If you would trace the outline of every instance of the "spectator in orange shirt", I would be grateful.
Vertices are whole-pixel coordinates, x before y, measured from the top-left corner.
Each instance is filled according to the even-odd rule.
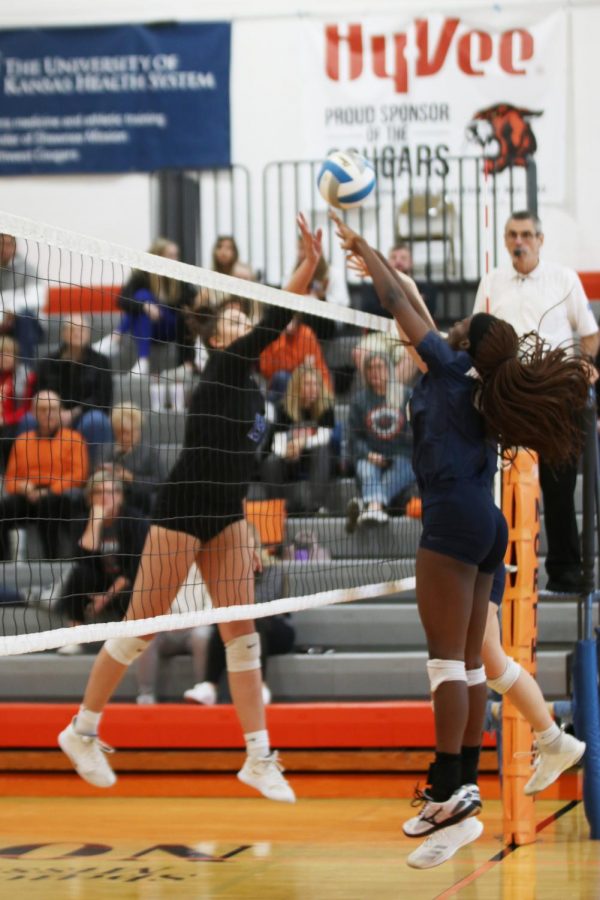
[[[61,530],[66,530],[72,538],[82,512],[83,502],[82,489],[88,474],[88,453],[85,441],[80,434],[61,426],[61,404],[59,396],[51,391],[43,390],[34,397],[32,406],[36,421],[36,428],[21,435],[16,439],[11,450],[5,475],[4,487],[7,495],[0,502],[0,558],[7,559],[7,537],[10,530],[31,522],[37,523],[50,558],[57,558],[59,554],[59,537]]]
[[[331,375],[324,359],[319,343],[313,330],[302,322],[300,316],[294,316],[289,324],[279,337],[260,354],[259,365],[260,372],[267,382],[269,390],[269,399],[274,402],[280,400],[285,392],[291,373],[300,365],[316,368],[321,374],[324,384],[332,390]]]

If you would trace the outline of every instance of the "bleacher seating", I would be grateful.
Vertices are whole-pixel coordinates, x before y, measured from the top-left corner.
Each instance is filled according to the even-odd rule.
[[[269,660],[269,681],[275,700],[425,698],[428,692],[425,664],[425,639],[418,617],[414,592],[295,613],[298,652]],[[414,571],[414,558],[420,532],[419,520],[393,517],[387,525],[346,533],[344,515],[347,503],[357,490],[353,478],[337,478],[327,487],[327,515],[287,519],[287,542],[301,531],[312,531],[318,543],[329,550],[333,559],[325,562],[282,562],[286,596],[295,596],[403,577]],[[0,659],[0,699],[76,700],[80,696],[92,662],[92,654],[70,657],[44,653]],[[71,564],[65,560],[33,565],[24,560],[0,564],[5,585],[18,587],[31,601],[29,608],[3,608],[4,633],[43,631],[56,626],[46,592],[54,584],[54,593],[66,578]],[[538,608],[539,628],[538,659],[540,683],[548,697],[565,697],[569,692],[569,654],[576,635],[577,612],[575,599],[543,599]],[[115,364],[115,402],[132,401],[146,411],[143,437],[157,447],[170,466],[175,460],[183,439],[186,415],[180,411],[151,412],[149,377],[120,378]],[[165,670],[165,678],[161,680],[161,699],[178,700],[192,679],[191,660],[177,657]],[[327,358],[339,365],[349,358],[355,337],[343,336],[338,347],[330,347]],[[94,340],[113,329],[115,322],[114,313],[93,313]],[[44,353],[59,346],[59,322],[50,315]],[[135,695],[135,678],[130,671],[117,692],[117,699],[132,699]],[[347,423],[348,403],[336,402],[336,419],[343,424]],[[582,509],[582,483],[579,477],[576,496],[577,510]],[[546,535],[542,526],[540,553],[546,553]],[[543,587],[547,578],[540,560],[540,582]]]
[[[275,700],[288,701],[336,699],[414,699],[427,697],[425,638],[418,617],[414,591],[295,613],[297,652],[269,659],[269,681]],[[406,524],[410,530],[412,551],[420,523],[410,520],[393,520],[386,526],[362,532],[361,540],[345,534],[343,518],[288,519],[288,540],[299,530],[310,527],[333,552],[334,558],[327,562],[283,562],[285,593],[291,597],[335,587],[349,587],[374,581],[383,564],[387,578],[401,577],[413,571],[414,559],[398,559],[397,536]],[[63,657],[51,652],[0,659],[0,698],[75,700],[80,696],[93,658],[90,654],[78,657]],[[543,690],[550,699],[569,696],[570,653],[577,636],[577,603],[574,597],[552,598],[542,595],[538,608],[538,675]],[[44,563],[36,566],[14,561],[3,565],[6,585],[17,585],[26,593],[65,579],[69,562]],[[57,625],[44,602],[27,610],[12,608],[4,611],[5,633],[44,630]],[[165,667],[161,684],[161,699],[178,700],[192,679],[191,659],[180,657]],[[116,696],[120,699],[134,699],[136,689],[133,673],[128,673]],[[543,588],[547,579],[540,559],[540,583]],[[581,509],[581,476],[576,496]],[[546,545],[543,527],[541,537],[542,554]]]

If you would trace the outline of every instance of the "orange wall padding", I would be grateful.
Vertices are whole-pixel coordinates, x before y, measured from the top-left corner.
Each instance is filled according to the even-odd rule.
[[[579,275],[582,281],[587,297],[591,300],[600,301],[600,272],[594,271],[596,272],[580,272]]]
[[[502,605],[503,646],[508,656],[512,658],[535,678],[536,671],[537,619],[537,583],[539,552],[540,510],[540,494],[538,460],[537,455],[520,449],[511,465],[503,471],[502,509],[509,528],[509,539],[505,562],[516,564],[516,573],[508,573]],[[531,776],[531,760],[529,753],[533,739],[531,726],[506,695],[503,700],[503,826],[505,843],[522,845],[534,842],[536,838],[534,797],[524,795],[524,786]]]
[[[395,702],[277,704],[267,707],[267,721],[273,745],[282,748],[428,748],[434,746],[434,731],[431,704],[423,701],[399,701]],[[102,738],[122,749],[159,748],[237,748],[243,746],[242,733],[233,709],[230,705],[207,707],[179,704],[160,704],[153,706],[140,706],[133,704],[112,704],[107,707],[102,724]],[[0,703],[0,716],[3,726],[0,732],[0,748],[55,748],[57,734],[77,711],[76,704]],[[487,735],[483,746],[494,746],[495,740]]]
[[[47,309],[48,314],[57,314],[61,312],[93,313],[100,312],[109,312],[117,310],[117,298],[120,292],[120,286],[108,286],[88,287],[64,285],[50,287],[48,292]]]
[[[48,292],[47,313],[52,314],[71,311],[84,312],[109,312],[117,309],[117,299],[120,290],[120,286],[101,287],[82,287],[75,285],[62,285],[49,288]],[[600,272],[579,272],[587,297],[591,300],[600,301]]]

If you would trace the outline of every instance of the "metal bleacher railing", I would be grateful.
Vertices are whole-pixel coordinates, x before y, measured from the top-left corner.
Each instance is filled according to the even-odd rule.
[[[398,238],[406,241],[412,250],[416,276],[428,285],[435,298],[436,316],[442,324],[468,314],[480,276],[484,270],[485,245],[484,196],[488,200],[491,265],[496,265],[501,257],[504,222],[515,208],[529,208],[537,212],[537,185],[535,160],[530,159],[526,167],[510,166],[499,172],[491,172],[485,182],[483,156],[460,156],[422,161],[414,172],[406,163],[400,152],[373,158],[378,177],[374,195],[366,205],[348,214],[349,222],[385,253]],[[239,165],[221,170],[158,173],[153,180],[154,233],[164,233],[180,244],[184,261],[210,268],[212,247],[218,234],[233,234],[242,255],[268,284],[280,284],[294,264],[297,249],[293,215],[300,208],[308,213],[312,225],[323,225],[327,232],[326,251],[329,261],[343,269],[344,264],[315,183],[320,161],[274,161],[265,166],[260,185],[253,182],[247,170]]]

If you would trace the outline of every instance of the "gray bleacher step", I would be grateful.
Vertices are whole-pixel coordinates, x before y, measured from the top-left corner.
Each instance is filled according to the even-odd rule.
[[[31,588],[37,590],[42,587],[55,587],[54,594],[58,593],[61,584],[65,582],[74,562],[68,559],[50,561],[44,560],[10,561],[0,563],[0,573],[1,583],[11,587],[15,587],[27,596]]]
[[[347,534],[345,518],[324,516],[290,518],[287,523],[286,534],[291,542],[299,532],[310,532],[322,546],[328,549],[334,559],[379,558],[394,558],[399,555],[407,556],[416,554],[423,525],[419,519],[404,517],[391,517],[386,524],[357,527],[352,534]],[[547,551],[547,539],[544,524],[542,520],[540,531],[540,553],[544,555]],[[581,531],[582,516],[577,515],[578,526]]]
[[[301,611],[294,614],[294,623],[296,631],[296,646],[305,647],[317,646],[337,650],[382,650],[415,648],[424,649],[426,640],[415,603],[383,604],[374,602],[367,604],[363,603],[341,604]],[[563,644],[574,643],[577,639],[577,606],[575,602],[542,602],[538,606],[538,648],[550,644]],[[596,605],[594,623],[598,624],[598,610]]]
[[[414,559],[379,559],[368,559],[338,560],[308,562],[304,561],[292,561],[282,563],[286,589],[286,597],[311,595],[319,592],[370,585],[413,577],[415,568]],[[373,597],[378,596],[374,590]]]
[[[293,541],[297,533],[306,532],[313,534],[317,541],[330,552],[334,559],[394,559],[398,557],[414,556],[417,550],[422,528],[420,520],[406,517],[391,518],[385,525],[367,525],[359,527],[351,534],[346,533],[345,518],[324,516],[288,519],[286,533],[288,541]]]
[[[160,444],[171,444],[181,446],[184,438],[186,415],[182,413],[171,410],[165,410],[160,412],[152,411],[147,413],[145,417],[144,426],[144,438],[153,446]]]
[[[65,624],[59,617],[50,613],[48,609],[43,606],[32,605],[28,606],[9,606],[1,605],[0,610],[0,632],[3,637],[19,634],[33,634],[50,630],[61,627]]]
[[[300,654],[272,657],[269,661],[268,680],[275,699],[280,701],[327,700],[426,699],[429,693],[425,664],[427,654],[423,651],[408,652]],[[0,701],[39,701],[74,702],[80,700],[95,656],[91,654],[66,657],[53,653],[38,653],[15,657],[0,657]],[[548,698],[565,697],[567,690],[567,650],[541,651],[538,656],[538,670],[541,687]],[[161,667],[158,681],[161,700],[180,701],[183,693],[194,681],[191,657],[175,657]],[[118,701],[133,701],[137,691],[135,673],[131,666],[113,697]]]
[[[424,699],[430,695],[425,666],[427,655],[424,650],[373,654],[369,653],[326,653],[322,655],[298,654],[270,658],[268,671],[269,683],[273,685],[274,696],[281,701],[306,699],[323,700],[333,698],[338,700],[363,699]],[[568,650],[543,650],[538,653],[538,679],[545,696],[553,698],[567,696]]]

